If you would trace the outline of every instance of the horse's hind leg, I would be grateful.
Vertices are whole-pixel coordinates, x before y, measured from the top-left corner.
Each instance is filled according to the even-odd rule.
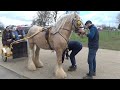
[[[67,75],[63,69],[62,64],[62,50],[58,50],[57,52],[56,50],[57,58],[57,65],[55,70],[55,74],[57,77],[58,78],[63,79],[67,77]]]
[[[36,44],[35,58],[34,61],[36,67],[38,68],[42,68],[43,66],[42,60],[41,62],[39,55],[40,49]]]
[[[36,67],[33,61],[34,59],[34,44],[29,44],[28,42],[28,51],[29,55],[28,53],[29,56],[28,61],[28,69],[31,70],[36,70]]]

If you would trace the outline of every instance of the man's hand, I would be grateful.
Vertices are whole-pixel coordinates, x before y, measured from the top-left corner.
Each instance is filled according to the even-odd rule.
[[[22,35],[17,35],[20,37],[22,37]]]
[[[13,39],[9,39],[7,41],[9,42]]]
[[[81,32],[78,33],[79,37],[81,35],[86,35],[88,33],[85,31]]]
[[[77,33],[78,36],[82,35],[80,34],[82,33]]]

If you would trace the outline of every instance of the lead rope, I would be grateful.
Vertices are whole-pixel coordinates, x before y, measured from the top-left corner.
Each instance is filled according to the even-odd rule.
[[[38,32],[28,37],[23,37],[25,38],[12,42],[10,45],[10,49],[13,49],[13,47],[12,47],[14,43],[18,43],[22,41],[26,40],[33,37],[39,33],[43,31],[42,29],[42,31],[38,31]]]

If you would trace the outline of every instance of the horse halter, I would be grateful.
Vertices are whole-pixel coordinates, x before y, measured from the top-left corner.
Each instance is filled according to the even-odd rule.
[[[75,27],[75,33],[79,33],[79,28],[84,28],[84,27],[80,27],[83,23],[80,20],[77,20],[77,22],[76,25],[75,24],[76,21],[75,18],[72,20],[72,26],[74,26]],[[63,38],[65,39],[68,45],[68,42],[66,38],[64,38],[64,36],[59,31],[52,35],[55,35],[56,33],[59,33]],[[59,28],[68,31],[68,32],[72,30],[66,29],[66,28]],[[77,26],[76,25],[77,25]],[[72,29],[72,28],[71,29]]]
[[[76,26],[75,23],[76,22],[75,17],[72,21],[72,27],[73,25],[75,29],[75,33],[78,33],[79,28],[83,28],[85,27],[80,27],[82,24],[83,23],[79,20],[77,20]]]

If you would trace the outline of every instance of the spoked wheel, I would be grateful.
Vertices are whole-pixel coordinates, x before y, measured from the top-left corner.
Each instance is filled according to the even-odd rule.
[[[2,60],[5,62],[7,62],[7,53],[3,53],[3,50],[2,53]]]

